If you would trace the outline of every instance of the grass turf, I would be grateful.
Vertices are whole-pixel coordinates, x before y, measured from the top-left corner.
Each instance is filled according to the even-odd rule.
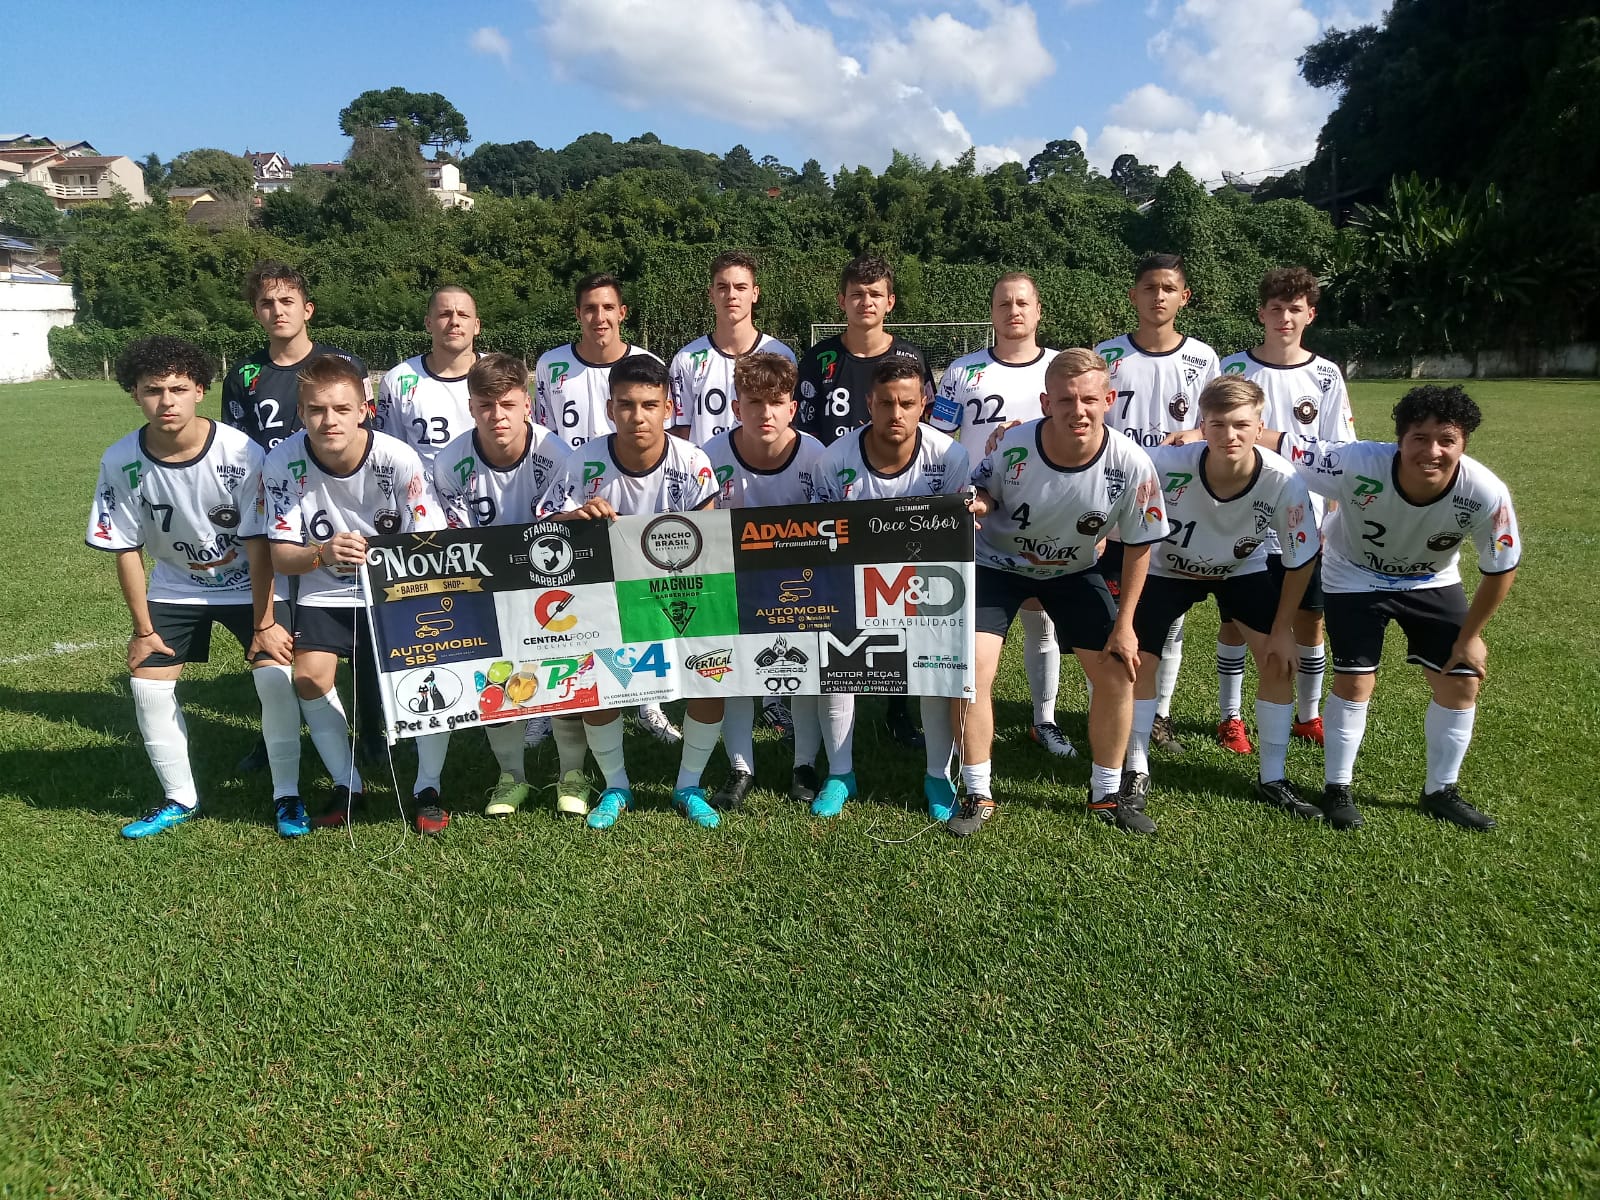
[[[267,780],[228,778],[253,738],[254,693],[225,634],[181,685],[207,818],[144,843],[122,843],[116,829],[155,798],[121,664],[127,628],[110,559],[81,544],[98,453],[138,421],[133,404],[104,383],[0,386],[0,466],[17,535],[0,550],[0,852],[0,1029],[0,1196],[649,1196],[1581,1196],[1600,1192],[1596,831],[1586,787],[1597,747],[1596,488],[1592,383],[1475,383],[1487,419],[1471,448],[1514,489],[1528,551],[1522,577],[1489,632],[1491,673],[1463,786],[1503,823],[1489,838],[1437,825],[1416,812],[1425,687],[1392,638],[1356,780],[1369,827],[1356,837],[1289,822],[1244,801],[1254,767],[1214,746],[1213,611],[1195,614],[1175,715],[1191,750],[1181,764],[1156,756],[1151,808],[1161,835],[1133,841],[1083,817],[1084,762],[1057,764],[1026,740],[1027,684],[1012,645],[997,698],[1000,819],[971,843],[926,830],[916,792],[922,766],[864,712],[857,744],[864,798],[822,825],[767,790],[711,834],[670,814],[672,755],[629,735],[642,809],[600,837],[538,805],[501,824],[472,817],[494,771],[480,734],[457,734],[445,786],[464,811],[441,840],[405,836],[388,787],[370,788],[376,815],[350,831],[282,843],[271,829]],[[1356,386],[1358,424],[1380,437],[1401,383]],[[1067,667],[1061,724],[1083,745],[1080,679]],[[781,743],[758,741],[763,778],[787,780]],[[1290,775],[1316,785],[1321,755],[1296,745]],[[553,780],[553,746],[529,763],[537,781]],[[303,772],[314,800],[320,768],[307,742]]]

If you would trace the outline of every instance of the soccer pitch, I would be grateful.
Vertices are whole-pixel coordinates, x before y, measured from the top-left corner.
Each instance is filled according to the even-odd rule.
[[[1027,685],[1014,645],[996,690],[998,819],[969,843],[924,828],[919,757],[892,744],[868,700],[856,737],[863,797],[825,824],[765,790],[715,832],[692,827],[667,806],[674,756],[629,735],[639,808],[605,836],[556,818],[547,800],[500,824],[476,818],[494,766],[480,733],[457,734],[444,784],[457,819],[436,841],[405,834],[388,784],[369,786],[370,820],[288,843],[273,832],[267,777],[228,777],[254,739],[255,693],[226,634],[181,684],[206,819],[138,844],[116,834],[156,798],[122,666],[128,629],[111,558],[82,544],[99,453],[139,421],[133,401],[102,382],[0,386],[0,473],[15,534],[0,550],[0,906],[0,1196],[1394,1196],[1593,1196],[1600,1192],[1600,860],[1592,782],[1600,747],[1600,549],[1588,516],[1600,511],[1600,388],[1592,382],[1471,382],[1486,419],[1469,448],[1513,489],[1527,548],[1518,583],[1488,631],[1490,671],[1462,789],[1502,823],[1487,837],[1436,824],[1417,812],[1426,688],[1392,631],[1354,790],[1368,827],[1354,836],[1290,821],[1245,800],[1255,767],[1215,746],[1214,609],[1195,610],[1174,715],[1190,751],[1181,763],[1152,754],[1154,839],[1133,839],[1085,818],[1086,763],[1055,761],[1026,739]],[[1353,386],[1358,429],[1384,439],[1402,381]],[[1081,676],[1068,665],[1061,697],[1062,728],[1084,747]],[[1321,752],[1297,743],[1290,778],[1320,788]],[[788,781],[782,743],[758,740],[762,782]],[[325,784],[308,742],[301,772],[313,806]],[[553,745],[530,760],[530,778],[553,783]]]

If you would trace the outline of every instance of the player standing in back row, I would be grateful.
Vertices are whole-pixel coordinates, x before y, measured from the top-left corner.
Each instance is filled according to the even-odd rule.
[[[374,427],[413,446],[426,467],[431,468],[435,455],[449,442],[473,430],[466,376],[478,357],[474,342],[481,329],[474,298],[462,287],[446,285],[431,295],[424,324],[432,339],[431,351],[409,359],[391,369],[383,378],[378,389]]]
[[[991,318],[996,344],[957,359],[946,368],[933,406],[931,425],[958,437],[975,465],[985,457],[990,434],[1009,425],[1038,418],[1046,368],[1057,352],[1037,345],[1037,332],[1042,312],[1036,281],[1026,273],[1014,272],[1001,276],[991,293]],[[1024,659],[1034,710],[1029,736],[1051,753],[1068,758],[1077,752],[1056,723],[1055,709],[1059,685],[1061,657],[1050,618],[1032,598],[1018,612],[1025,632]]]
[[[714,331],[689,343],[672,358],[669,371],[674,409],[671,432],[703,448],[738,422],[733,409],[735,364],[742,356],[757,352],[778,354],[794,362],[794,352],[778,340],[757,330],[754,324],[754,309],[760,297],[754,256],[739,250],[720,253],[711,263],[708,295],[715,312]]]
[[[1094,350],[1106,360],[1115,397],[1105,423],[1147,449],[1161,444],[1169,434],[1198,425],[1198,395],[1220,372],[1218,357],[1210,346],[1175,330],[1176,317],[1191,297],[1181,255],[1153,254],[1139,262],[1128,297],[1137,312],[1137,330],[1099,344]],[[1183,621],[1176,622],[1163,650],[1157,681],[1157,715],[1150,739],[1156,747],[1173,754],[1183,753],[1171,723],[1170,708],[1181,664]],[[1099,567],[1116,595],[1120,584],[1122,544],[1113,539],[1106,544]]]
[[[1315,317],[1320,290],[1316,277],[1305,267],[1284,267],[1267,271],[1260,284],[1258,317],[1265,329],[1262,345],[1231,356],[1222,362],[1223,375],[1244,377],[1260,387],[1265,397],[1264,426],[1289,433],[1286,456],[1307,455],[1316,442],[1352,442],[1355,438],[1346,383],[1337,365],[1302,347],[1303,334]],[[1297,658],[1295,735],[1322,746],[1325,737],[1319,708],[1326,664],[1323,633],[1324,596],[1320,563],[1315,567],[1294,622]],[[1244,640],[1232,623],[1224,623],[1219,631],[1217,655],[1219,678],[1219,741],[1228,748],[1248,753],[1251,747],[1242,720],[1242,686],[1245,652]],[[1266,547],[1269,571],[1282,576],[1282,548],[1270,530]],[[1311,504],[1319,529],[1324,517],[1324,501],[1313,493]]]
[[[887,331],[883,325],[896,304],[893,266],[879,256],[860,256],[842,269],[837,303],[847,319],[845,332],[822,340],[798,358],[796,428],[829,445],[870,420],[868,404],[876,368],[887,362],[905,362],[916,366],[923,381],[925,400],[931,403],[934,393],[933,377],[923,349]],[[925,740],[911,719],[905,697],[891,697],[886,711],[890,735],[907,748],[921,749]]]

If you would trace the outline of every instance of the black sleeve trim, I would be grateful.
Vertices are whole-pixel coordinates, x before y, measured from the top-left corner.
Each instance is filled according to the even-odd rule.
[[[85,545],[100,552],[119,554],[131,551],[144,551],[144,543],[130,547],[116,547],[97,545],[85,537]]]
[[[1508,574],[1518,569],[1520,562],[1502,571],[1487,571],[1480,569],[1481,576],[1498,576]]]

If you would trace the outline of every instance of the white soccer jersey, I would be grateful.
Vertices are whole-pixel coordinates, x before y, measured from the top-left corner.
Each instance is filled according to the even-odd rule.
[[[731,406],[735,391],[733,379],[737,356],[729,355],[717,348],[707,334],[688,344],[673,357],[669,369],[674,414],[671,427],[689,427],[688,440],[703,448],[716,436],[738,424]],[[774,353],[795,361],[794,352],[778,339],[759,333],[751,352]]]
[[[1296,366],[1282,367],[1260,361],[1247,350],[1223,359],[1220,370],[1227,375],[1239,375],[1258,384],[1265,396],[1263,422],[1266,427],[1289,434],[1302,451],[1314,442],[1350,442],[1355,440],[1351,407],[1344,378],[1337,365],[1317,355]],[[1321,496],[1311,495],[1315,518],[1320,528],[1325,506]],[[1268,534],[1267,553],[1274,554],[1281,552],[1275,531]]]
[[[418,355],[392,368],[381,380],[373,424],[375,428],[405,442],[416,450],[425,466],[431,466],[434,457],[442,447],[473,428],[465,375],[454,377],[437,376],[427,368],[425,355]]]
[[[1035,420],[1008,430],[993,453],[984,458],[973,473],[972,482],[989,493],[996,505],[980,522],[976,537],[976,560],[981,564],[1041,580],[1078,573],[1094,566],[1096,543],[1113,531],[1129,546],[1161,541],[1168,531],[1159,483],[1149,455],[1131,440],[1106,428],[1100,452],[1087,464],[1072,469],[1050,461],[1043,447],[1044,420]]]
[[[822,460],[819,482],[819,499],[835,501],[896,498],[908,496],[955,494],[969,486],[970,460],[966,449],[952,437],[921,423],[916,429],[917,446],[907,466],[893,475],[882,474],[866,460],[863,443],[870,424],[851,431],[829,446]]]
[[[155,561],[146,596],[153,602],[200,604],[247,604],[252,602],[248,561],[243,539],[261,535],[260,488],[264,452],[246,433],[212,420],[211,431],[200,454],[184,462],[163,462],[148,454],[143,429],[128,434],[107,450],[102,458],[86,536],[87,545],[110,552],[142,548]]]
[[[559,469],[539,508],[541,516],[575,510],[594,497],[605,498],[619,515],[693,511],[707,505],[717,494],[715,474],[703,450],[669,433],[662,458],[653,469],[636,475],[616,463],[610,437],[600,438],[573,452]]]
[[[1162,487],[1169,535],[1151,550],[1149,572],[1170,578],[1212,580],[1267,571],[1266,538],[1274,532],[1283,548],[1283,565],[1291,570],[1314,560],[1321,547],[1306,485],[1286,460],[1257,446],[1255,472],[1246,490],[1228,499],[1219,499],[1206,483],[1204,469],[1210,450],[1203,441],[1184,445],[1155,447],[1148,452]]]
[[[1008,363],[995,358],[991,347],[954,360],[946,369],[933,404],[931,422],[934,427],[958,438],[974,462],[983,458],[988,438],[995,427],[1009,421],[1026,421],[1040,417],[1045,370],[1058,351],[1042,348],[1035,358],[1025,363]]]
[[[1168,434],[1198,425],[1197,398],[1205,385],[1219,374],[1218,356],[1209,345],[1187,336],[1174,350],[1159,355],[1139,349],[1129,334],[1099,344],[1094,349],[1107,361],[1116,398],[1106,418],[1107,426],[1122,432],[1145,449],[1160,444]]]
[[[530,523],[538,519],[538,506],[563,463],[574,452],[556,434],[540,425],[530,424],[527,447],[519,460],[505,469],[494,466],[481,451],[476,429],[452,441],[436,455],[431,470],[432,481],[450,529]]]
[[[398,439],[372,431],[366,455],[354,470],[342,476],[328,471],[314,458],[304,429],[281,442],[268,454],[263,473],[266,501],[266,531],[272,542],[300,545],[326,542],[339,532],[353,532],[368,536],[443,529],[447,525],[417,452]],[[327,563],[300,577],[297,603],[314,607],[358,607],[363,603],[358,567]]]
[[[744,462],[734,444],[735,431],[730,429],[715,437],[703,447],[717,478],[717,508],[738,508],[811,503],[818,499],[823,459],[826,449],[819,440],[805,433],[798,433],[789,457],[781,466],[769,471],[758,470]]]
[[[1492,471],[1468,456],[1462,456],[1453,484],[1434,501],[1419,505],[1401,494],[1397,480],[1398,453],[1394,442],[1319,443],[1305,450],[1292,446],[1290,459],[1310,489],[1339,504],[1324,524],[1323,586],[1327,592],[1404,591],[1442,587],[1459,583],[1459,545],[1469,537],[1476,546],[1481,572],[1489,575],[1506,573],[1519,565],[1522,549],[1520,533],[1508,489]]]
[[[614,426],[605,413],[610,394],[609,371],[616,363],[590,364],[580,357],[574,344],[569,343],[541,355],[535,367],[535,398],[534,421],[555,432],[574,448],[614,432]],[[640,347],[629,345],[623,357],[638,355],[657,357]]]

